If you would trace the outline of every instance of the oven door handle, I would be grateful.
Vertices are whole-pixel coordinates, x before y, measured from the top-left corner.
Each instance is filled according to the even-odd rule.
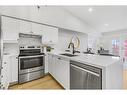
[[[31,58],[42,57],[46,55],[37,55],[35,56],[20,56],[19,59],[24,58]]]

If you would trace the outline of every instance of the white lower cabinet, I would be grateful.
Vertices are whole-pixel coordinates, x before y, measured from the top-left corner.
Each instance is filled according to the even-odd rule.
[[[48,70],[50,74],[54,77],[56,76],[55,73],[55,64],[54,60],[53,55],[49,55],[48,58],[48,64],[49,62],[48,66]]]
[[[9,55],[5,55],[3,58],[2,66],[1,75],[1,88],[4,89],[8,89],[10,83],[17,83],[18,81],[18,60],[16,55],[11,56]]]
[[[69,60],[62,57],[57,56],[53,55],[49,55],[49,73],[62,85],[65,89],[69,89],[70,87],[70,61]]]
[[[49,66],[48,61],[48,54],[45,53],[45,58],[44,63],[45,61],[44,65],[45,63],[44,67],[45,65],[45,74],[48,73],[48,66],[49,68],[48,64]]]
[[[2,64],[1,77],[1,89],[8,89],[10,81],[10,60],[9,56],[4,56]]]
[[[10,58],[10,68],[11,76],[10,83],[14,83],[18,82],[18,59],[16,55],[12,56]]]
[[[67,89],[71,88],[70,87],[70,61],[65,59],[60,59],[60,62],[59,67],[61,67],[59,75],[60,79],[61,82],[63,86]]]

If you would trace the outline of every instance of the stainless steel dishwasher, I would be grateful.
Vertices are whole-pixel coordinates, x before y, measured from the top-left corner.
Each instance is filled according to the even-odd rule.
[[[70,69],[70,89],[102,89],[102,70],[99,68],[94,67],[89,65],[84,64],[86,63],[81,63],[73,61],[69,62],[71,63],[70,66],[71,64]]]

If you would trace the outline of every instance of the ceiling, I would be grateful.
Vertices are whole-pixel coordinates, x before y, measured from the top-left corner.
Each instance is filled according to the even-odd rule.
[[[88,24],[92,27],[98,32],[109,32],[114,31],[123,30],[127,29],[127,6],[66,6],[68,7],[64,7],[67,11],[71,12],[71,13],[79,18]]]

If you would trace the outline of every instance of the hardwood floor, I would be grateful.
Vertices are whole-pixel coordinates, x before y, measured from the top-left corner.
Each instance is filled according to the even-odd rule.
[[[123,73],[123,88],[126,89],[127,89],[127,70],[124,70]]]
[[[49,73],[48,75],[44,76],[44,77],[37,80],[32,81],[27,83],[21,84],[19,86],[19,84],[12,86],[11,86],[8,88],[12,90],[19,89],[19,90],[22,89],[39,89],[43,90],[44,88],[44,90],[48,89],[52,90],[51,89],[55,90],[53,89],[59,89],[60,90],[64,88],[57,82],[56,81]],[[127,70],[124,70],[123,73],[123,88],[126,89],[127,89]]]
[[[44,76],[44,77],[37,80],[36,80],[22,84],[18,84],[13,86],[10,86],[9,89],[12,90],[19,89],[17,90],[24,89],[28,89],[26,90],[31,89],[39,89],[43,90],[44,88],[44,90],[48,89],[52,90],[51,89],[55,90],[53,89],[61,90],[64,88],[57,82],[56,81],[51,75],[48,75]]]

